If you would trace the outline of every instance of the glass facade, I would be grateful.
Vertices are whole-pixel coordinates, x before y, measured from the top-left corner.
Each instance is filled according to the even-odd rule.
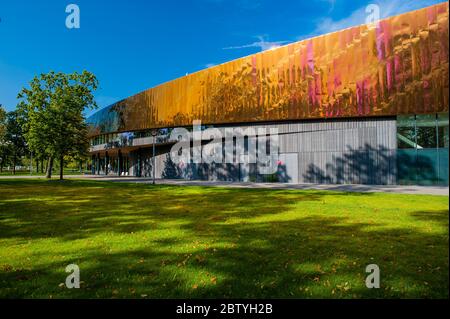
[[[121,147],[130,146],[132,145],[132,141],[134,137],[134,133],[130,133],[126,132],[128,133],[120,133],[106,134],[100,135],[95,137],[90,140],[90,145],[93,146],[105,144],[107,144],[106,148]]]
[[[405,116],[397,116],[397,141],[398,145],[397,156],[398,184],[404,184],[433,185],[448,185],[449,178],[448,165],[449,135],[449,126],[448,113],[442,113],[438,114],[432,114]]]
[[[128,176],[131,165],[131,160],[128,154],[124,154],[120,153],[118,154],[108,154],[103,156],[97,155],[92,155],[90,166],[90,170],[92,174],[104,175],[123,176]]]
[[[133,140],[138,139],[148,138],[152,136],[151,130],[145,130],[143,131],[129,132],[106,134],[104,134],[93,137],[90,140],[90,147],[106,144],[105,149],[118,148],[122,147],[133,146]],[[158,133],[156,137],[156,144],[158,144],[170,142],[170,135],[173,129],[174,128],[165,128],[161,129],[158,129]],[[209,125],[201,125],[200,128],[202,131],[208,128],[212,128],[215,126]],[[192,127],[185,127],[186,130],[190,132],[192,131]]]

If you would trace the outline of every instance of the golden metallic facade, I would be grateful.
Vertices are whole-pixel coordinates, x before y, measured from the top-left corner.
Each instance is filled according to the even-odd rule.
[[[449,98],[448,86],[449,80],[448,70],[449,62],[448,3],[443,3],[383,20],[376,26],[364,25],[294,43],[272,50],[266,51],[220,65],[168,82],[121,101],[96,113],[88,121],[93,125],[91,135],[111,132],[140,130],[161,127],[190,126],[194,120],[200,120],[205,124],[216,124],[324,118],[371,116],[448,112]]]

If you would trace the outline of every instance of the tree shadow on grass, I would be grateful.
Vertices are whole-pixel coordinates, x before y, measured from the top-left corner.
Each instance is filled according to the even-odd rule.
[[[422,221],[433,221],[439,223],[440,225],[444,227],[448,227],[449,223],[449,211],[447,210],[440,210],[438,211],[417,211],[410,214],[410,216]]]
[[[31,266],[0,264],[0,297],[84,297],[121,298],[125,297],[174,298],[390,298],[448,298],[448,234],[404,227],[391,228],[381,220],[360,222],[343,217],[317,216],[313,212],[293,214],[286,220],[276,218],[277,214],[292,210],[295,204],[321,205],[326,195],[337,196],[341,193],[227,189],[160,187],[168,194],[155,194],[159,188],[119,186],[100,188],[96,185],[94,197],[74,208],[74,203],[46,204],[29,218],[30,202],[19,196],[17,202],[8,202],[1,196],[1,207],[19,204],[24,205],[11,211],[7,208],[2,214],[0,240],[36,240],[53,238],[63,243],[86,239],[82,250],[77,246],[56,252],[52,249],[44,250]],[[448,210],[409,212],[411,217],[428,222],[430,226],[448,226]],[[79,264],[81,271],[82,288],[70,290],[59,286],[68,274],[63,271],[69,263]],[[376,263],[381,268],[381,289],[368,289],[364,286],[366,265]],[[132,202],[112,208],[121,201],[119,194],[134,196]],[[372,195],[343,194],[353,200]],[[99,206],[109,205],[98,210],[88,208],[97,201]],[[112,233],[119,236],[98,239],[103,233]],[[110,191],[111,197],[103,199],[101,192]],[[10,225],[11,218],[17,219],[18,226]],[[56,189],[53,196],[63,196]],[[162,203],[155,203],[156,196]]]
[[[346,224],[344,219],[309,217],[287,222],[224,225],[218,224],[209,225],[210,229],[199,232],[193,225],[187,224],[183,227],[196,235],[180,239],[189,240],[187,246],[178,239],[155,240],[147,247],[116,252],[103,252],[93,249],[88,249],[78,256],[59,262],[44,263],[30,269],[3,269],[0,273],[1,297],[49,297],[64,297],[139,298],[143,295],[153,298],[360,298],[399,298],[403,297],[430,298],[443,298],[448,296],[448,252],[443,237],[401,229],[378,231],[367,231],[368,224]],[[70,263],[77,263],[81,269],[83,288],[70,290],[59,286],[65,279],[64,267]],[[367,289],[364,285],[366,265],[376,263],[382,271],[381,289]]]
[[[233,217],[249,218],[286,211],[293,203],[313,201],[319,201],[326,192],[302,192],[286,190],[270,191],[272,190],[194,187],[134,185],[97,182],[89,183],[66,181],[35,184],[31,182],[22,184],[22,192],[13,189],[0,195],[0,206],[4,210],[0,217],[0,238],[22,237],[26,240],[42,238],[55,238],[70,240],[89,237],[107,231],[117,233],[127,233],[147,230],[162,221],[196,222],[200,224],[208,222],[211,217],[225,219]],[[6,184],[2,180],[0,184]]]

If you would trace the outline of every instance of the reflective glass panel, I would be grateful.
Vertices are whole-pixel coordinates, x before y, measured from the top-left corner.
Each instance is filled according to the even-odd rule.
[[[417,148],[419,149],[436,148],[437,146],[436,118],[435,114],[430,115],[416,115],[417,139]]]
[[[397,140],[399,149],[414,149],[416,144],[415,123],[415,116],[397,116]]]
[[[439,148],[448,148],[449,146],[449,120],[448,113],[441,113],[443,114],[438,114],[438,144]]]

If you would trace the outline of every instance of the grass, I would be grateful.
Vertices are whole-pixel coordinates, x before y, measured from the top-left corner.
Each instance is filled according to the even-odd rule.
[[[0,173],[0,177],[3,176],[11,176],[18,175],[16,176],[30,175],[30,171],[18,170],[14,175],[12,170],[9,171],[5,170],[1,172]],[[45,174],[46,173],[37,172],[33,171],[31,175],[36,176],[44,176]]]
[[[448,298],[448,196],[352,193],[309,191],[170,186],[73,180],[68,181],[22,180],[0,180],[0,298],[195,298],[199,297],[274,298]],[[81,269],[81,289],[65,289],[65,266],[76,263]],[[376,263],[381,269],[381,289],[365,288],[365,266]]]
[[[0,172],[0,177],[3,176],[12,176],[16,175],[19,176],[23,176],[30,175],[30,171],[28,170],[17,170],[15,174],[14,175],[12,170],[2,170],[4,171]],[[84,173],[80,173],[79,170],[73,169],[64,169],[64,175],[81,175]],[[44,173],[33,171],[31,175],[34,176],[45,176],[46,174]],[[53,176],[59,176],[59,170],[53,170],[52,173]]]

